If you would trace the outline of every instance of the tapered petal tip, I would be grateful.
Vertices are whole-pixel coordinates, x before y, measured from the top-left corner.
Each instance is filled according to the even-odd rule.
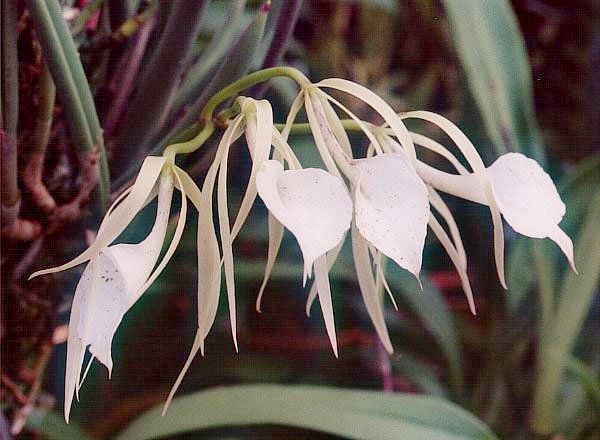
[[[418,278],[422,263],[422,255],[429,216],[429,202],[427,189],[424,183],[414,170],[404,154],[394,153],[378,155],[372,158],[356,160],[355,163],[360,172],[360,182],[357,186],[355,201],[356,224],[362,236],[381,252]]]
[[[536,161],[519,153],[508,153],[497,159],[487,170],[492,182],[493,192],[501,212],[505,219],[516,232],[534,238],[549,238],[557,243],[571,264],[572,268],[576,271],[573,256],[573,246],[571,240],[558,226],[566,212],[566,208],[551,178]],[[502,285],[506,290],[506,282]]]
[[[508,153],[498,158],[487,170],[491,179],[494,196],[504,217],[515,231],[527,236],[535,238],[543,238],[548,236],[550,226],[557,225],[562,220],[566,209],[551,178],[540,166],[536,161],[518,153]]]
[[[303,281],[305,283],[310,274],[314,261],[339,244],[350,225],[352,214],[352,204],[342,180],[323,170],[313,168],[284,171],[282,164],[277,161],[270,160],[263,163],[258,173],[256,182],[259,195],[273,216],[295,236],[300,246],[304,261]]]

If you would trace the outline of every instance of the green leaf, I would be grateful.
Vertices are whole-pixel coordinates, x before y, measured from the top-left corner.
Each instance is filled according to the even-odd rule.
[[[447,392],[445,388],[440,382],[436,374],[435,374],[430,366],[411,356],[403,353],[401,355],[394,357],[393,364],[395,369],[414,384],[417,388],[425,393],[435,396],[442,397],[447,397]]]
[[[73,422],[66,424],[61,414],[51,411],[43,411],[39,409],[33,409],[27,420],[27,428],[40,434],[47,440],[89,440],[93,439],[83,429]]]
[[[574,376],[585,391],[595,410],[600,416],[600,378],[597,371],[580,360],[572,356],[568,356],[564,361],[568,372]]]
[[[246,0],[235,0],[229,4],[227,15],[219,30],[215,31],[209,44],[198,59],[186,74],[178,91],[173,106],[173,112],[177,112],[183,105],[199,96],[204,85],[205,87],[207,78],[230,47],[232,43],[238,37],[241,32],[245,17],[244,12]]]
[[[235,44],[227,51],[222,60],[212,79],[203,90],[202,93],[190,107],[185,116],[168,134],[164,139],[170,139],[176,133],[196,120],[207,102],[218,92],[223,88],[247,74],[253,62],[256,53],[259,48],[263,37],[265,26],[269,12],[267,8],[261,7],[259,11]]]
[[[61,12],[60,6],[57,0],[27,0],[27,6],[36,27],[45,57],[56,85],[57,94],[65,110],[70,131],[73,137],[75,147],[81,154],[97,148],[100,155],[100,176],[98,188],[102,211],[106,206],[110,190],[110,177],[105,153],[102,133],[90,87],[88,82],[73,39]]]
[[[531,72],[523,39],[509,1],[505,0],[484,1],[478,0],[443,0],[446,9],[458,55],[463,65],[470,90],[475,99],[484,120],[487,132],[493,142],[497,153],[501,154],[511,151],[521,151],[543,163],[544,159],[543,143],[534,114],[532,94]]]
[[[353,439],[375,439],[379,440],[405,438],[434,440],[469,439],[492,439],[497,438],[487,426],[469,413],[454,404],[438,398],[406,394],[386,394],[374,391],[353,390],[311,386],[262,385],[244,385],[233,387],[211,389],[175,399],[165,417],[160,417],[161,407],[156,407],[133,421],[117,438],[131,440],[140,440],[174,435],[180,433],[228,426],[261,425],[283,425],[315,430]]]
[[[570,354],[590,309],[594,296],[597,291],[600,277],[600,230],[598,226],[600,222],[600,190],[597,190],[589,205],[589,209],[582,228],[575,246],[575,255],[579,276],[571,271],[566,274],[561,285],[559,299],[554,316],[550,325],[551,330],[543,341],[541,349],[540,365],[541,369],[535,393],[533,427],[541,434],[552,432],[556,423],[556,412],[559,396],[559,390],[566,367],[565,358]]]
[[[508,254],[507,263],[507,279],[508,293],[506,297],[506,306],[511,314],[518,314],[520,306],[526,297],[533,285],[535,279],[533,271],[529,269],[532,259],[532,247],[531,238],[520,236],[511,243]]]
[[[148,62],[138,80],[134,99],[128,108],[116,138],[115,163],[122,163],[121,167],[128,163],[128,159],[137,158],[140,153],[144,151],[145,142],[149,141],[159,133],[169,113],[179,85],[181,76],[188,61],[194,40],[197,34],[203,14],[209,4],[208,0],[178,0],[172,2],[168,18],[158,43]]]
[[[398,293],[435,338],[439,344],[448,362],[451,385],[454,392],[458,397],[462,394],[463,382],[460,347],[454,319],[445,301],[443,294],[425,278],[422,279],[423,290],[422,292],[413,276],[395,267],[390,267],[386,274],[387,279],[393,293]]]

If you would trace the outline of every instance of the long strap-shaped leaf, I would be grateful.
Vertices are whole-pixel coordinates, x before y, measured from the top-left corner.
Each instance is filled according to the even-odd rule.
[[[121,439],[142,440],[222,427],[272,424],[297,427],[329,433],[351,439],[374,440],[410,439],[421,440],[496,439],[495,435],[485,424],[469,413],[451,402],[439,398],[399,393],[384,394],[376,391],[354,390],[326,387],[270,385],[246,385],[197,392],[174,400],[169,414],[160,418],[160,408],[154,408],[137,419],[116,438]]]
[[[543,164],[544,160],[543,142],[534,115],[532,94],[531,73],[524,42],[509,1],[505,0],[484,1],[478,0],[443,0],[450,24],[458,55],[464,67],[468,85],[482,114],[486,129],[494,144],[497,153],[501,154],[510,151],[522,151]]]
[[[59,98],[64,106],[70,131],[74,138],[74,144],[79,152],[84,153],[97,148],[100,155],[100,179],[98,188],[102,206],[106,205],[110,189],[110,178],[105,154],[102,134],[91,91],[76,48],[62,15],[58,0],[27,0],[27,5],[40,37],[40,41],[53,78],[55,82]]]

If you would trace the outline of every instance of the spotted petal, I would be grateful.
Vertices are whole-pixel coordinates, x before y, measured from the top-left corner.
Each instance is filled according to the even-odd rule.
[[[304,284],[310,275],[314,264],[318,295],[327,330],[335,354],[337,357],[337,348],[334,319],[328,275],[326,253],[336,247],[343,239],[345,232],[349,229],[352,216],[352,204],[342,180],[323,170],[314,168],[284,171],[282,163],[274,160],[264,162],[257,176],[257,188],[260,196],[273,216],[284,226],[294,234],[300,246],[304,261]]]
[[[404,153],[391,153],[358,160],[354,162],[360,173],[359,181],[356,191],[355,206],[356,224],[362,236],[381,252],[402,267],[418,277],[422,262],[422,254],[429,216],[429,205],[427,189],[424,183],[414,170]]]
[[[502,214],[506,220],[516,232],[534,238],[543,238],[548,237],[557,243],[565,254],[573,267],[573,246],[571,240],[558,226],[565,213],[566,209],[551,178],[540,166],[536,161],[518,153],[508,153],[497,159],[487,170],[492,182],[493,192]]]
[[[310,275],[313,262],[328,251],[337,246],[350,226],[352,211],[352,205],[343,182],[338,178],[323,170],[311,168],[299,170],[290,170],[284,171],[281,162],[271,160],[264,162],[257,176],[258,193],[271,213],[288,229],[294,234],[300,246],[304,259],[304,280]]]
[[[145,283],[151,275],[156,264],[165,238],[171,203],[173,188],[173,176],[166,176],[161,179],[158,195],[158,204],[156,221],[152,230],[145,240],[137,244],[117,244],[103,249],[87,265],[77,286],[74,296],[69,328],[65,385],[65,417],[68,422],[73,395],[81,384],[80,378],[85,351],[88,346],[91,354],[107,367],[110,375],[113,365],[111,351],[112,339],[127,310],[137,301],[145,289]]]

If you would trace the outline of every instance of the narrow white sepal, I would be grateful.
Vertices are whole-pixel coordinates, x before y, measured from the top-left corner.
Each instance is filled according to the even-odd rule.
[[[329,337],[335,357],[338,358],[338,350],[336,337],[334,316],[328,272],[329,269],[327,263],[325,254],[317,257],[314,264],[315,268],[315,281],[317,284],[318,295],[325,323],[327,333]]]

